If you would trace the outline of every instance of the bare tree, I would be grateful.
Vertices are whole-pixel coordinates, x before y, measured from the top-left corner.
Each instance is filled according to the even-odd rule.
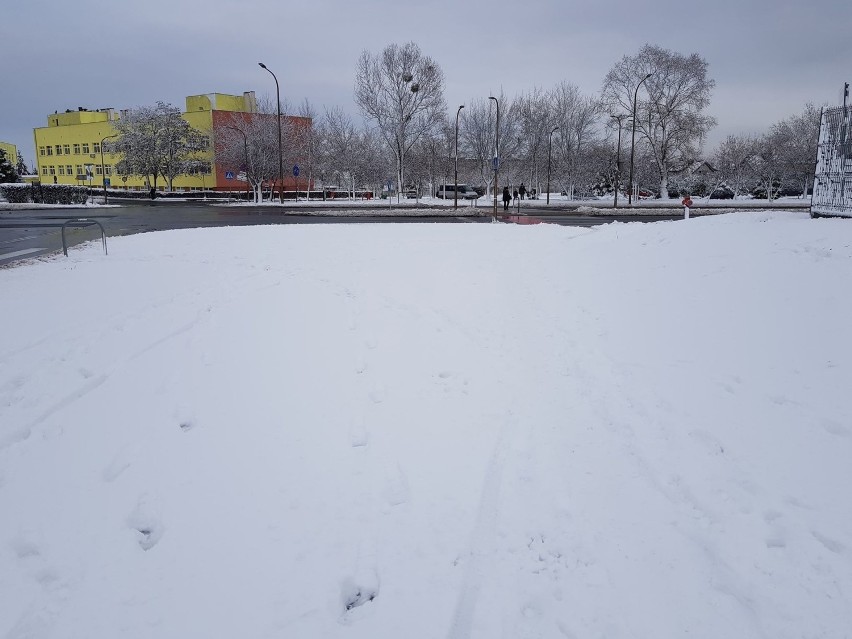
[[[155,106],[142,107],[129,111],[114,124],[119,137],[108,146],[114,151],[123,155],[116,168],[118,173],[150,178],[152,186],[156,188],[158,177],[162,177],[167,183],[170,191],[173,187],[173,179],[179,175],[187,174],[199,163],[199,154],[210,147],[208,133],[195,130],[182,118],[180,110],[171,104],[157,102]]]
[[[522,166],[521,173],[526,175],[526,180],[530,188],[534,186],[540,190],[540,174],[546,173],[547,150],[553,118],[553,107],[552,96],[536,87],[531,92],[516,99],[513,104],[514,111],[513,115],[517,123],[518,139],[517,157]]]
[[[356,181],[360,174],[359,157],[361,150],[361,137],[350,116],[339,107],[334,107],[330,109],[326,108],[323,123],[326,159],[325,167],[332,175],[336,174],[346,178],[348,190],[352,190],[352,197],[355,197]]]
[[[302,149],[301,157],[307,157],[307,169],[308,169],[306,190],[308,199],[310,199],[310,192],[313,184],[314,162],[314,147],[316,132],[315,122],[317,121],[318,115],[317,111],[309,100],[306,97],[300,105],[298,113],[299,117],[304,119],[305,125],[301,127],[298,133],[301,139]]]
[[[264,183],[271,185],[273,180],[277,177],[279,169],[278,156],[278,137],[277,108],[271,103],[267,101],[258,104],[259,113],[253,114],[231,113],[229,121],[223,128],[219,128],[215,144],[217,159],[222,165],[240,168],[252,189],[255,202],[261,202],[263,198],[262,190]]]
[[[715,124],[715,119],[702,113],[709,104],[710,93],[715,84],[713,80],[707,77],[708,63],[696,53],[686,56],[653,45],[646,45],[633,57],[626,56],[611,69],[604,80],[602,98],[611,112],[634,113],[634,96],[638,96],[636,107],[636,130],[647,143],[655,161],[659,177],[660,197],[668,198],[668,173],[680,171],[693,162],[707,133]],[[644,84],[647,96],[644,100],[636,91],[650,73]]]
[[[373,192],[381,192],[382,184],[393,173],[393,167],[387,154],[385,140],[376,130],[368,127],[363,130],[360,135],[358,162],[360,174],[364,176],[365,183],[372,186]]]
[[[576,86],[562,81],[551,93],[553,116],[553,126],[559,126],[558,134],[554,136],[554,164],[552,171],[557,183],[561,183],[565,192],[572,192],[580,185],[584,191],[607,169],[601,163],[603,157],[600,152],[602,106],[599,97],[583,95]]]
[[[440,67],[429,57],[423,56],[418,46],[412,42],[403,45],[391,44],[379,55],[374,55],[365,50],[360,57],[355,82],[355,100],[365,117],[376,124],[379,133],[390,148],[396,160],[398,189],[404,188],[404,166],[406,154],[420,138],[436,129],[445,118],[445,105],[443,95],[444,78]]]
[[[463,154],[475,163],[482,186],[492,191],[500,185],[493,185],[494,173],[492,163],[496,148],[496,110],[493,99],[473,99],[467,104],[461,115],[459,138],[460,155]],[[512,169],[510,160],[518,154],[519,142],[515,112],[509,99],[501,92],[498,97],[500,108],[500,124],[499,149],[501,161],[500,169],[505,175]]]
[[[792,179],[800,180],[802,184],[803,196],[806,196],[815,171],[821,114],[821,109],[812,104],[807,103],[802,113],[790,117],[774,125],[773,130],[778,141],[782,144],[781,153],[786,170]]]
[[[783,133],[776,128],[757,138],[754,147],[755,151],[750,160],[750,168],[754,176],[761,186],[762,190],[765,190],[766,197],[770,202],[775,198],[787,175],[783,152]]]
[[[756,153],[757,140],[753,136],[735,135],[730,135],[717,148],[712,157],[713,165],[717,169],[720,183],[724,182],[733,192],[735,197],[744,193],[748,184],[753,181],[753,165],[752,161]],[[708,196],[713,194],[711,190]]]

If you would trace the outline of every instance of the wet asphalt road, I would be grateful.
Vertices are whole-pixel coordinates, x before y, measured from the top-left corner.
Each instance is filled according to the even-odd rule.
[[[7,266],[16,262],[62,251],[61,230],[64,222],[70,219],[84,218],[97,221],[104,227],[107,237],[173,229],[245,225],[341,223],[353,224],[376,223],[491,223],[492,208],[481,204],[478,208],[460,207],[455,215],[449,215],[445,207],[436,207],[434,216],[422,208],[416,216],[394,214],[387,206],[380,203],[369,209],[359,206],[360,216],[341,216],[339,208],[323,207],[322,203],[280,207],[213,206],[208,203],[159,201],[124,201],[119,208],[44,209],[0,211],[0,266]],[[614,221],[653,221],[679,219],[679,215],[628,216],[584,215],[573,212],[569,206],[543,211],[531,206],[524,209],[523,214],[497,218],[502,222],[525,224],[545,221],[562,225],[579,226],[592,226]],[[100,230],[95,224],[81,228],[67,227],[66,240],[69,246],[100,237]],[[498,215],[505,215],[500,206]]]

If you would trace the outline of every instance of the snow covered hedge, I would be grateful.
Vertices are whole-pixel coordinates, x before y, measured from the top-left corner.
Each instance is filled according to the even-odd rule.
[[[83,204],[87,201],[88,193],[86,188],[66,185],[38,185],[14,183],[0,184],[0,196],[11,203],[35,203],[58,204]]]

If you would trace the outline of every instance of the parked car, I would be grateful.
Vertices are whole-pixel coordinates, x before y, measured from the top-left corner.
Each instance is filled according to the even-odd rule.
[[[414,199],[418,198],[418,193],[416,189],[410,188],[412,189],[406,189],[404,192],[404,197],[408,199]]]
[[[725,185],[721,185],[714,190],[710,195],[710,199],[734,199],[734,191]]]
[[[456,186],[452,184],[447,185],[440,185],[436,193],[436,197],[446,199],[454,199],[456,193],[458,194],[458,198],[461,199],[472,200],[480,197],[476,190],[469,186],[464,184],[458,184],[458,188],[456,191]]]

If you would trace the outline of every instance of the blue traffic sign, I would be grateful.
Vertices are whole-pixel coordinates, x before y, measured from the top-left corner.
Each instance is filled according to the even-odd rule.
[[[495,172],[499,169],[499,161],[498,157],[494,157],[492,161],[492,167]]]
[[[294,165],[293,168],[293,175],[294,177],[298,177],[300,172],[299,167],[298,165]]]
[[[225,179],[234,179],[234,172],[230,171],[226,171],[225,174]]]

